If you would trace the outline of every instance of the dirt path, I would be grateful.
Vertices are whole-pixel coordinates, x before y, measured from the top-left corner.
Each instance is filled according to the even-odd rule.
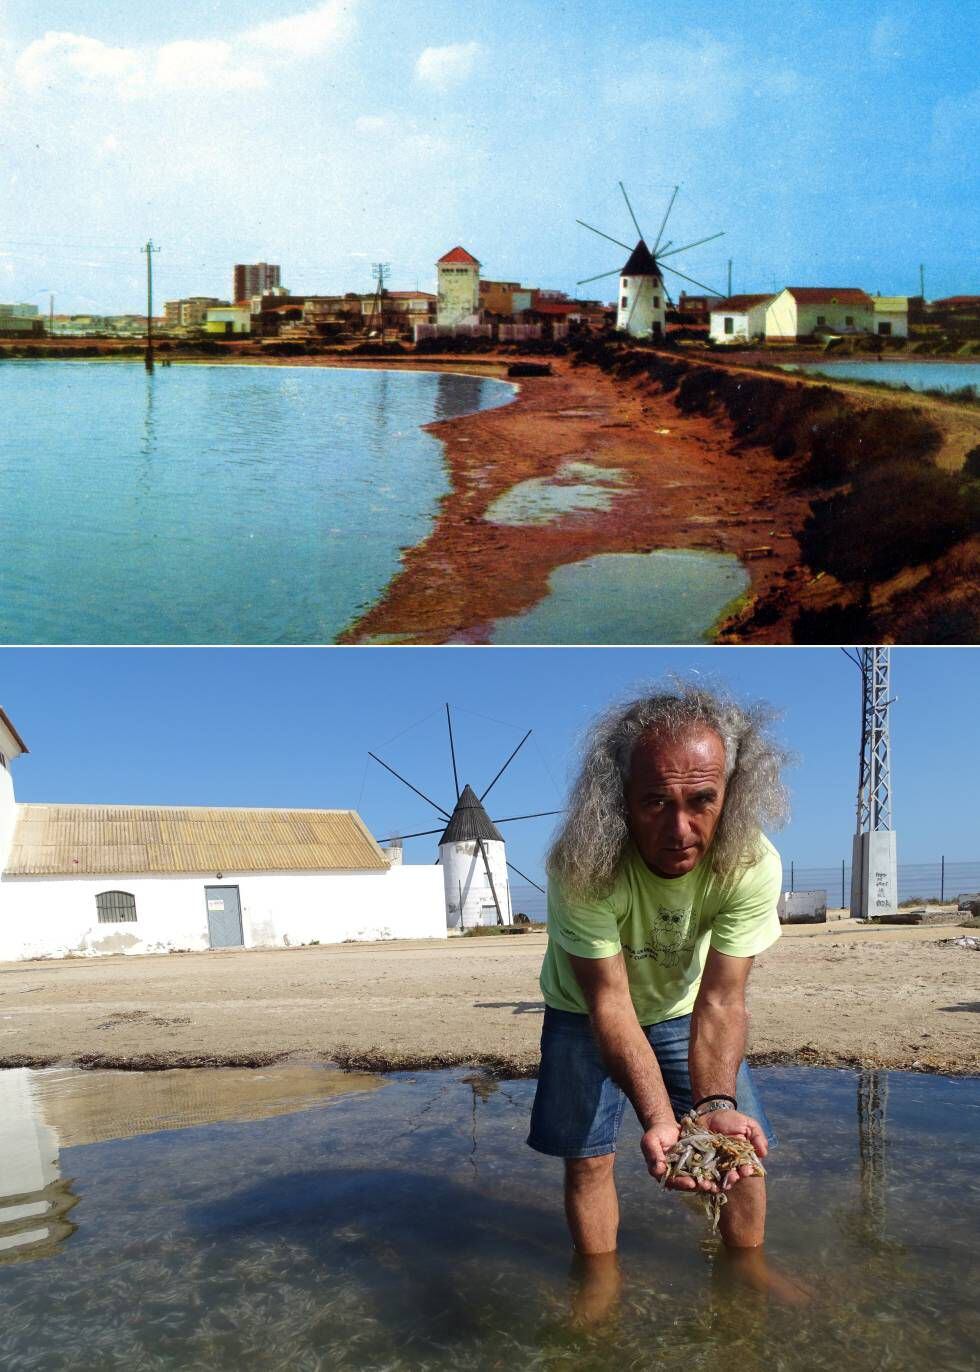
[[[752,594],[759,595],[799,575],[799,548],[794,535],[808,509],[807,500],[790,486],[791,465],[758,448],[733,457],[728,431],[713,419],[680,416],[669,397],[644,393],[593,368],[556,360],[554,377],[525,380],[515,404],[429,427],[445,442],[452,483],[430,537],[405,555],[403,567],[380,602],[351,627],[342,641],[487,642],[496,619],[526,610],[546,594],[549,574],[558,566],[607,552],[648,552],[658,548],[694,548],[743,555],[762,545],[772,554],[748,562]],[[576,461],[619,474],[610,509],[574,512],[532,527],[495,524],[484,517],[495,499],[519,483],[537,478],[563,480],[562,468]],[[691,626],[694,642],[708,626]]]
[[[289,1053],[369,1068],[481,1062],[518,1074],[535,1071],[542,1005],[537,979],[546,936],[536,932],[525,936],[212,953],[0,964],[0,1066],[70,1063],[93,1066],[161,1066],[266,1063]],[[976,980],[978,953],[942,943],[962,933],[958,928],[872,929],[845,922],[787,928],[778,945],[758,959],[750,987],[753,1059],[831,1065],[859,1064],[956,1072],[978,1072]]]

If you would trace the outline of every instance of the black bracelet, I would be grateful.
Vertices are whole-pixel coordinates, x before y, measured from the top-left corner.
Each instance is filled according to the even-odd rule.
[[[725,1101],[730,1102],[733,1108],[737,1109],[738,1105],[737,1100],[732,1096],[719,1093],[710,1093],[693,1103],[692,1109],[696,1111],[704,1104],[708,1101]]]

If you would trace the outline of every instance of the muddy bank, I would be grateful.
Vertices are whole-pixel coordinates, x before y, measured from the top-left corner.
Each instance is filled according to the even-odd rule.
[[[519,939],[460,939],[266,950],[39,961],[0,965],[0,1067],[70,1065],[93,1068],[264,1067],[287,1059],[325,1061],[368,1072],[473,1065],[495,1075],[522,1076],[536,1072],[543,1006],[537,981],[546,936],[534,932]],[[789,927],[778,944],[758,959],[750,984],[752,1062],[976,1073],[980,1068],[976,1034],[976,952],[953,945],[958,928],[870,928],[844,920],[826,925]]]
[[[639,553],[682,548],[728,553],[745,559],[753,596],[765,595],[802,575],[796,533],[809,507],[803,493],[792,489],[790,470],[761,448],[730,458],[731,438],[715,420],[679,414],[670,398],[623,383],[591,366],[574,367],[567,359],[553,359],[554,376],[522,380],[519,398],[510,406],[430,426],[445,444],[451,484],[430,537],[404,555],[403,568],[381,599],[341,637],[344,642],[489,642],[495,620],[527,610],[546,594],[549,575],[559,566],[602,553]],[[495,522],[487,514],[504,493],[527,482],[561,485],[582,464],[608,476],[608,508],[579,509],[531,526]],[[695,642],[710,625],[695,625],[689,637]]]

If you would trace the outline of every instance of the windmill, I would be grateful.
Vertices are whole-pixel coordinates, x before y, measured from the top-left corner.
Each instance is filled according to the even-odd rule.
[[[665,300],[674,305],[664,282],[664,271],[669,272],[722,299],[722,294],[666,264],[665,259],[723,236],[723,231],[679,247],[673,247],[670,241],[664,241],[664,232],[680,187],[675,186],[652,248],[648,244],[637,220],[623,183],[619,183],[630,217],[639,238],[633,247],[581,220],[575,222],[606,240],[616,244],[630,254],[624,266],[577,282],[579,286],[617,274],[621,279],[617,310],[617,329],[639,338],[660,337],[664,336],[666,315]]]
[[[438,859],[444,870],[447,928],[463,930],[480,924],[509,925],[514,922],[509,889],[508,868],[539,891],[544,889],[507,860],[503,838],[496,826],[561,813],[554,810],[491,820],[482,803],[531,735],[532,729],[527,732],[479,795],[467,783],[460,789],[450,707],[447,702],[445,709],[456,801],[452,811],[431,798],[369,749],[369,756],[435,810],[443,818],[439,828],[394,836],[381,842],[399,843],[404,839],[439,834]]]

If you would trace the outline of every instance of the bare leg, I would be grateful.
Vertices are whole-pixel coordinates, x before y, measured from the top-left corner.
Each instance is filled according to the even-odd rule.
[[[614,1252],[616,1248],[619,1217],[618,1199],[613,1174],[615,1155],[611,1153],[599,1157],[565,1160],[565,1211],[574,1247],[579,1254],[594,1255]]]
[[[574,1322],[584,1325],[593,1325],[608,1319],[614,1312],[618,1303],[622,1282],[617,1252],[587,1255],[576,1252],[573,1257],[570,1275],[572,1286],[571,1312]]]
[[[763,1246],[766,1214],[766,1192],[764,1178],[752,1177],[740,1180],[729,1194],[728,1202],[722,1209],[719,1227],[725,1247],[725,1258],[730,1272],[738,1280],[756,1290],[764,1292],[785,1304],[806,1304],[811,1294],[803,1285],[773,1269],[767,1261]]]

